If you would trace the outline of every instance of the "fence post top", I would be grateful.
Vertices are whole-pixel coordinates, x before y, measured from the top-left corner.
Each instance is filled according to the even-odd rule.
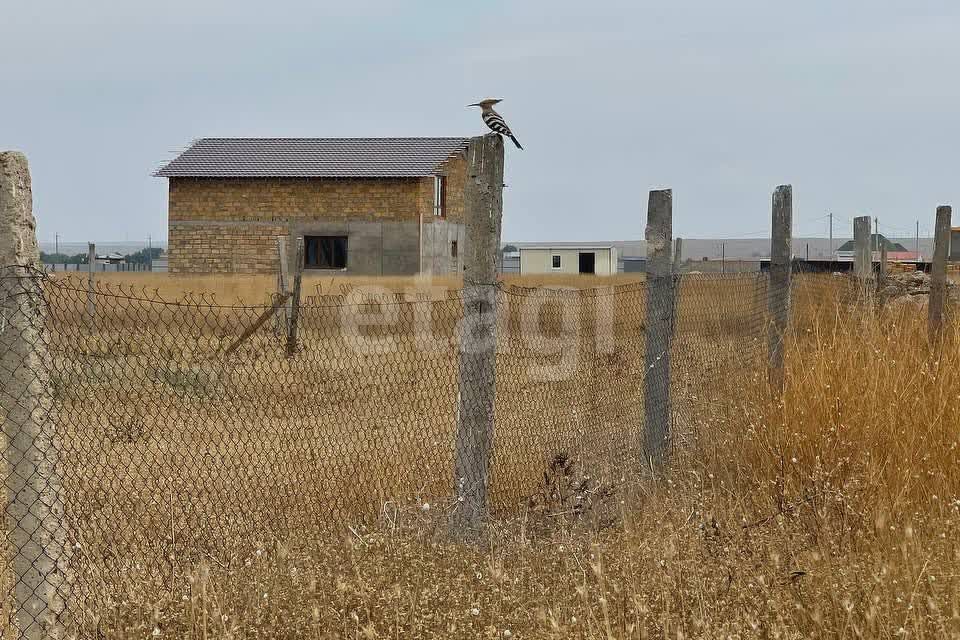
[[[23,165],[27,165],[27,157],[23,152],[15,150],[5,150],[0,152],[0,165],[6,165],[9,163],[14,163]]]

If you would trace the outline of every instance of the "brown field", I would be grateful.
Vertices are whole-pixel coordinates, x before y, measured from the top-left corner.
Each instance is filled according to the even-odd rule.
[[[189,293],[203,293],[214,296],[217,302],[223,304],[235,304],[240,303],[261,304],[269,294],[277,290],[276,277],[267,275],[183,275],[143,272],[120,272],[116,273],[96,273],[96,280],[101,283],[159,293],[164,299],[177,300]],[[303,279],[303,295],[337,295],[357,286],[374,286],[399,291],[433,286],[443,288],[456,289],[462,286],[462,279],[456,276],[420,277],[407,277],[319,276],[306,273]],[[618,274],[610,276],[546,275],[531,276],[516,274],[502,274],[501,278],[505,283],[528,287],[540,286],[584,288],[624,284],[643,281],[643,274]],[[69,280],[79,285],[86,282],[86,274],[56,273],[57,278]]]
[[[415,347],[411,305],[394,318],[387,298],[352,310],[394,320],[381,326],[342,330],[343,298],[317,298],[304,305],[301,351],[289,360],[270,322],[230,359],[219,355],[262,309],[162,304],[154,297],[99,296],[95,329],[84,321],[85,294],[65,288],[51,294],[53,381],[64,430],[67,507],[77,541],[77,615],[84,632],[110,638],[401,638],[960,637],[960,348],[960,327],[953,321],[942,346],[928,347],[925,320],[911,304],[875,312],[853,305],[836,280],[809,278],[797,282],[784,400],[771,400],[763,372],[765,294],[752,276],[689,278],[680,296],[674,351],[675,460],[663,481],[650,479],[637,451],[643,404],[644,301],[643,279],[511,278],[498,353],[497,437],[492,484],[496,520],[480,547],[456,546],[445,537],[452,431],[455,423],[456,361],[449,344],[460,316],[457,296],[433,296],[425,308],[442,347],[432,353]],[[158,291],[165,301],[212,290],[220,304],[263,304],[274,284],[271,278],[176,278],[152,274],[98,274],[99,280]],[[570,455],[588,507],[577,514],[543,488],[570,492],[574,482],[543,474],[557,453]],[[304,289],[334,297],[358,283],[405,291],[410,280],[310,280]],[[598,304],[614,301],[612,350],[597,347]],[[525,287],[610,285],[614,291],[537,294]],[[380,339],[381,352],[357,352],[369,339]],[[577,347],[547,348],[568,333]],[[538,295],[546,298],[533,316],[523,311]]]

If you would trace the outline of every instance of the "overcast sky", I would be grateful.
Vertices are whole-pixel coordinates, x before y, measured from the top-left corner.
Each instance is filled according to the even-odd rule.
[[[471,135],[485,132],[477,112],[463,106],[487,95],[505,98],[499,108],[526,150],[507,149],[504,240],[609,240],[642,238],[648,189],[673,187],[675,234],[690,237],[763,236],[768,229],[770,192],[780,182],[795,185],[795,235],[826,234],[826,212],[835,212],[837,236],[849,234],[853,215],[875,215],[886,235],[910,235],[918,218],[925,233],[931,228],[936,204],[960,204],[960,7],[958,0],[814,0],[788,3],[771,0],[547,1],[424,2],[281,0],[263,1],[0,0],[0,149],[23,149],[31,161],[40,240],[130,240],[166,238],[166,183],[149,174],[196,138],[207,136],[380,136]]]

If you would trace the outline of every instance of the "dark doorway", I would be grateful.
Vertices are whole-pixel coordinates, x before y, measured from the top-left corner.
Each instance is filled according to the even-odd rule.
[[[579,273],[584,274],[595,274],[595,253],[591,252],[581,252],[579,255]]]

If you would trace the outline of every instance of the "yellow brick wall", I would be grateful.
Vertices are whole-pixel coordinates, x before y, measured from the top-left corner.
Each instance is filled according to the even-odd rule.
[[[170,273],[253,273],[276,272],[278,268],[276,237],[288,234],[288,226],[281,224],[249,224],[209,223],[193,224],[170,222],[168,243],[169,267]]]
[[[169,187],[169,218],[171,222],[189,220],[269,221],[274,219],[309,218],[339,219],[348,218],[376,220],[416,220],[419,214],[418,179],[349,180],[345,179],[204,179],[172,178]]]
[[[465,153],[449,159],[443,168],[447,176],[447,219],[453,222],[463,222],[464,208],[464,191],[467,175],[467,165]]]
[[[466,182],[467,166],[465,154],[460,154],[449,159],[445,164],[441,166],[438,172],[447,177],[447,220],[453,222],[463,222],[464,204],[464,190]],[[425,222],[429,223],[434,217],[435,193],[434,177],[420,179],[419,195]]]

